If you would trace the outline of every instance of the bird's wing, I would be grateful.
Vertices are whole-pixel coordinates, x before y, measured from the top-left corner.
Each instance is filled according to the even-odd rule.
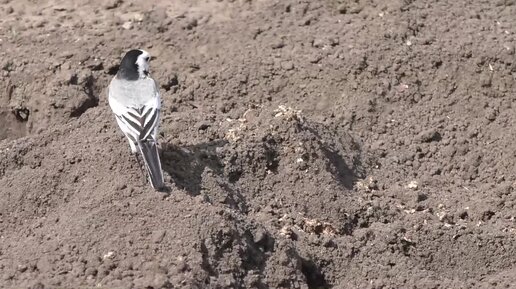
[[[139,141],[145,141],[151,138],[155,140],[155,132],[159,122],[159,117],[161,105],[159,94],[159,90],[155,89],[151,92],[153,96],[147,98],[147,101],[141,104],[137,105],[133,103],[125,104],[120,100],[125,98],[124,97],[116,94],[122,93],[114,89],[110,89],[108,99],[110,107],[118,119],[122,130],[130,139],[136,143]],[[131,93],[139,93],[135,91]],[[124,93],[128,93],[125,90]]]

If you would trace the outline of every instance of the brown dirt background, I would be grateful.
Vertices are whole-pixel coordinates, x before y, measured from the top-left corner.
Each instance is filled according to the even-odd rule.
[[[516,288],[516,149],[516,60],[515,55],[516,1],[332,0],[268,0],[128,1],[1,0],[0,11],[0,140],[0,288],[394,288]],[[105,89],[124,51],[142,47],[155,56],[150,71],[161,85],[163,102],[161,130],[162,158],[170,194],[153,193],[107,107]]]

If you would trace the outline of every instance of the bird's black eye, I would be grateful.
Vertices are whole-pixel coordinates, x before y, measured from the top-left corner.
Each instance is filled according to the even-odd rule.
[[[144,61],[149,61],[150,57],[148,56],[147,55],[144,59],[146,60]]]

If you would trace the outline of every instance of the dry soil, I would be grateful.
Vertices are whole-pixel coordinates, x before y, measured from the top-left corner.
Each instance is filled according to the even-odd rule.
[[[304,288],[516,288],[516,107],[516,4],[514,0],[431,0],[264,0],[130,1],[0,0],[0,288]],[[142,47],[152,54],[151,73],[160,84],[163,104],[160,138],[161,153],[169,192],[153,192],[107,106],[106,88],[125,50]]]

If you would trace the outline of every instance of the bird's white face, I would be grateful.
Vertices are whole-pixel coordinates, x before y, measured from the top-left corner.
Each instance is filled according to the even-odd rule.
[[[148,76],[149,72],[149,67],[150,55],[147,51],[141,50],[139,50],[143,52],[138,57],[136,63],[138,66],[139,79],[140,78],[144,78]]]

